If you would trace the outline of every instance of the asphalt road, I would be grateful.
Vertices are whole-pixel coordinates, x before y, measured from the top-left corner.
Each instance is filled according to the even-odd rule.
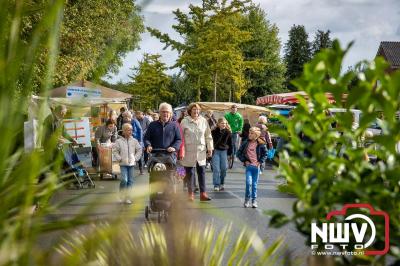
[[[276,170],[265,170],[259,179],[258,192],[258,198],[259,208],[255,209],[243,207],[245,185],[244,170],[239,163],[235,163],[234,168],[229,170],[225,183],[225,192],[213,192],[211,171],[207,169],[207,190],[213,200],[209,202],[199,202],[199,194],[197,194],[195,202],[189,204],[186,200],[186,193],[182,188],[182,184],[177,184],[177,194],[179,195],[181,204],[177,208],[184,210],[180,213],[190,221],[202,224],[211,223],[217,228],[222,228],[228,224],[232,224],[232,239],[238,236],[243,228],[255,230],[260,238],[266,241],[267,246],[280,237],[284,237],[285,247],[284,257],[290,255],[291,259],[295,259],[297,265],[304,265],[310,249],[305,244],[305,238],[298,233],[292,225],[288,225],[279,229],[270,228],[268,224],[269,220],[263,211],[273,209],[279,210],[287,214],[291,214],[292,205],[295,199],[291,196],[278,191],[276,186],[284,180],[276,180]],[[95,220],[101,220],[123,214],[127,209],[133,210],[134,218],[129,221],[133,231],[145,224],[144,207],[148,201],[148,174],[143,175],[136,175],[133,194],[138,196],[133,198],[133,205],[127,205],[119,203],[119,180],[96,180],[96,189],[68,190],[62,190],[53,197],[52,203],[58,203],[65,202],[56,212],[48,216],[49,221],[67,219],[82,212]],[[51,246],[56,237],[48,237],[42,246]],[[151,215],[151,222],[157,222],[157,215]]]

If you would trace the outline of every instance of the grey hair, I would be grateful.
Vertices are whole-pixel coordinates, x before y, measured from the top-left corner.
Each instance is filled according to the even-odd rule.
[[[132,125],[129,123],[124,123],[122,126],[122,130],[124,131],[128,128],[132,129]]]
[[[259,115],[258,122],[264,123],[267,123],[268,121],[267,117],[263,115],[261,115],[260,117]]]
[[[133,116],[131,112],[129,111],[125,111],[122,115],[122,117],[127,118],[125,117],[129,117],[132,118]]]
[[[165,102],[164,102],[160,104],[159,107],[159,111],[161,111],[161,109],[166,107],[170,112],[171,114],[173,111],[172,106],[169,104]]]

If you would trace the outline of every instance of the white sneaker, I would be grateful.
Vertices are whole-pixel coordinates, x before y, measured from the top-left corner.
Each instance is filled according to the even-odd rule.
[[[220,190],[218,186],[214,186],[214,191],[216,191],[216,192]]]
[[[257,208],[258,206],[258,204],[256,200],[253,200],[252,203],[252,208]]]
[[[130,205],[131,203],[132,205],[132,201],[128,199],[126,199],[125,203]]]
[[[245,199],[244,204],[244,208],[249,208],[250,206],[250,200],[249,199]]]

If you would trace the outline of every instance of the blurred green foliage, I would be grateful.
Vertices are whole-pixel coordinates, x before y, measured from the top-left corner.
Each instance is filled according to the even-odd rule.
[[[370,203],[375,209],[387,212],[390,217],[390,254],[400,261],[400,162],[400,156],[395,147],[400,140],[400,125],[395,113],[399,111],[400,95],[400,71],[389,75],[386,71],[388,64],[381,58],[377,58],[358,72],[351,70],[342,75],[341,68],[343,59],[351,45],[343,50],[338,41],[334,41],[332,49],[323,50],[309,63],[305,65],[303,75],[292,83],[299,90],[304,90],[310,96],[307,100],[301,97],[299,106],[294,110],[292,119],[282,119],[286,128],[278,132],[288,141],[287,148],[280,153],[280,174],[288,181],[285,190],[296,195],[297,199],[293,206],[293,217],[287,217],[278,211],[270,212],[272,225],[280,226],[290,221],[294,222],[299,232],[305,235],[310,242],[311,222],[321,222],[331,210],[339,210],[345,203]],[[376,119],[378,111],[383,111],[382,134],[371,138],[375,145],[364,146],[365,133],[370,124]],[[358,129],[354,128],[351,112],[333,116],[326,112],[330,107],[357,108],[363,112]],[[385,257],[371,257],[353,258],[339,257],[342,263],[365,263],[377,265],[384,262]],[[380,249],[384,242],[384,234],[377,234],[377,239],[371,248]],[[325,96],[326,91],[333,93],[336,103],[330,104]],[[365,159],[366,154],[377,156],[378,161],[375,165]],[[384,232],[383,224],[377,224],[377,232]],[[342,101],[343,94],[347,94],[347,99]],[[338,128],[332,128],[333,123],[337,124]],[[353,84],[350,91],[349,84]]]
[[[39,91],[46,92],[62,73],[57,66],[61,46],[63,29],[62,24],[66,8],[64,0],[40,1],[40,5],[34,6],[36,2],[0,0],[0,90],[0,200],[0,265],[218,265],[224,260],[233,265],[245,265],[252,261],[261,265],[273,265],[279,257],[278,249],[282,247],[282,240],[275,241],[268,249],[255,233],[244,230],[238,239],[230,239],[231,227],[227,227],[219,232],[213,225],[198,225],[187,223],[177,223],[166,230],[159,226],[151,224],[147,225],[139,232],[130,233],[129,223],[137,214],[137,209],[132,209],[109,219],[93,220],[87,213],[101,202],[90,203],[79,214],[66,216],[61,219],[53,219],[66,203],[49,201],[54,194],[64,189],[60,179],[61,158],[54,156],[58,136],[54,135],[45,143],[54,150],[24,152],[21,143],[25,118],[24,111],[28,105],[28,98],[35,83],[39,85]],[[24,34],[24,20],[33,16],[38,19],[32,26],[30,34]],[[118,53],[118,46],[111,45],[100,53],[107,54]],[[96,4],[92,1],[68,1],[67,5],[82,4]],[[233,242],[232,249],[226,249],[226,242]],[[114,38],[113,33],[108,31],[108,38]],[[88,31],[83,22],[80,29]],[[38,184],[39,177],[47,177]],[[95,12],[107,12],[107,8]],[[110,68],[116,61],[110,60]],[[90,39],[84,39],[94,45]],[[106,18],[102,23],[108,23]],[[80,198],[86,194],[80,193]],[[38,77],[41,82],[36,83]]]

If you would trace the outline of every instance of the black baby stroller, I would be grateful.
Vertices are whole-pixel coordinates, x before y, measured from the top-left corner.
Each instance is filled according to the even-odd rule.
[[[90,177],[88,173],[83,167],[80,161],[77,153],[74,146],[71,144],[63,145],[62,150],[64,157],[64,164],[63,171],[65,176],[62,181],[70,182],[70,188],[80,189],[85,188],[95,188],[95,184]]]
[[[158,213],[158,222],[160,223],[163,217],[166,222],[167,220],[169,211],[172,207],[174,196],[176,193],[176,164],[172,154],[163,149],[153,149],[149,157],[147,164],[150,178],[149,179],[149,199],[150,197],[149,205],[145,207],[145,216],[146,220],[149,220],[149,214],[154,213]]]

